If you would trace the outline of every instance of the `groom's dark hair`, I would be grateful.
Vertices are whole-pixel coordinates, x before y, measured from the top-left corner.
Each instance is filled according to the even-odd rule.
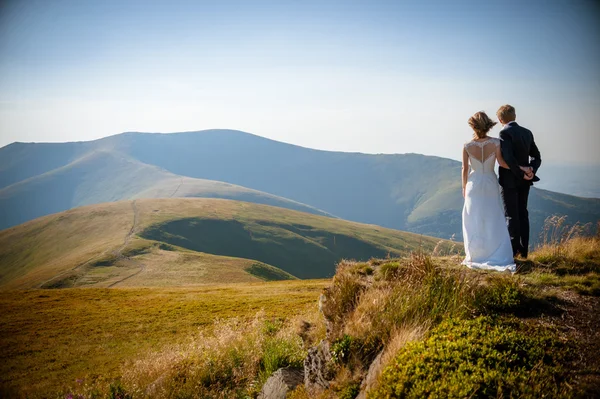
[[[513,121],[516,119],[516,112],[514,107],[510,105],[507,104],[500,107],[497,112],[497,115],[501,122],[506,123]]]

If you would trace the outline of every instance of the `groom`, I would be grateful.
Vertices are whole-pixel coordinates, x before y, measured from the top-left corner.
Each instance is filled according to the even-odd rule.
[[[535,175],[541,164],[541,155],[534,141],[534,137],[530,130],[520,126],[515,122],[516,116],[515,108],[510,105],[504,105],[497,110],[497,116],[503,127],[500,133],[502,156],[511,169],[499,168],[499,183],[502,188],[502,194],[505,206],[505,213],[508,220],[508,227],[514,256],[520,255],[527,259],[529,243],[529,222],[527,205],[530,188],[534,181],[540,181]]]

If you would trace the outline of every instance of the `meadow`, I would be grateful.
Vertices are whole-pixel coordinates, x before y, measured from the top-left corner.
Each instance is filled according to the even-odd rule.
[[[268,319],[285,320],[316,308],[316,303],[322,288],[328,284],[327,280],[214,285],[194,288],[154,288],[25,290],[0,292],[0,314],[2,318],[0,325],[0,383],[4,396],[27,394],[44,397],[83,383],[103,385],[121,377],[124,362],[149,351],[186,341],[200,331],[211,329],[215,320],[237,318],[248,321],[260,312]]]
[[[582,237],[582,227],[565,228],[563,218],[552,218],[544,231],[546,244],[533,251],[528,260],[519,260],[517,275],[470,270],[460,265],[461,254],[450,255],[444,241],[431,250],[419,249],[401,257],[339,262],[333,279],[230,283],[217,282],[185,287],[145,287],[8,290],[0,292],[0,354],[0,394],[4,397],[101,399],[162,398],[255,398],[269,375],[281,367],[301,367],[311,347],[326,345],[328,385],[315,392],[300,386],[290,394],[293,399],[352,399],[369,388],[368,397],[508,397],[588,397],[600,388],[600,237]],[[154,250],[144,253],[146,239],[133,239],[131,248],[122,244],[128,256],[154,256]],[[253,264],[250,271],[264,280],[278,269]],[[169,213],[148,212],[146,217],[170,220]],[[196,252],[194,256],[214,256],[214,262],[228,258]],[[174,252],[171,248],[157,246],[161,251]],[[227,263],[216,263],[227,270]],[[160,271],[158,260],[153,267]]]

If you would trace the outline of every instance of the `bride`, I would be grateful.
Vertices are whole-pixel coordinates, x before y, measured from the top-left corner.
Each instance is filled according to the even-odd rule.
[[[490,137],[486,134],[496,124],[483,112],[477,112],[467,121],[474,132],[473,140],[465,144],[463,149],[462,182],[463,196],[465,200],[462,214],[463,226],[463,235],[466,255],[463,264],[471,268],[516,272],[516,270],[510,238],[505,217],[504,206],[501,196],[500,187],[494,169],[496,160],[501,167],[509,168],[502,156],[499,139]]]

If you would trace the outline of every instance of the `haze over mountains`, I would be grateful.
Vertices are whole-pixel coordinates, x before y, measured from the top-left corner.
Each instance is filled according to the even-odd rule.
[[[374,155],[314,150],[274,141],[243,132],[230,130],[207,130],[207,131],[170,134],[125,133],[90,142],[49,144],[15,143],[0,149],[0,228],[6,228],[43,215],[82,205],[136,198],[185,197],[208,197],[227,198],[274,205],[320,214],[330,214],[345,219],[445,238],[455,237],[461,239],[461,222],[460,163],[453,160],[416,154]],[[536,238],[546,217],[553,214],[568,215],[569,222],[596,223],[600,218],[600,199],[581,198],[533,188],[530,198],[530,215],[532,222],[532,239]]]

